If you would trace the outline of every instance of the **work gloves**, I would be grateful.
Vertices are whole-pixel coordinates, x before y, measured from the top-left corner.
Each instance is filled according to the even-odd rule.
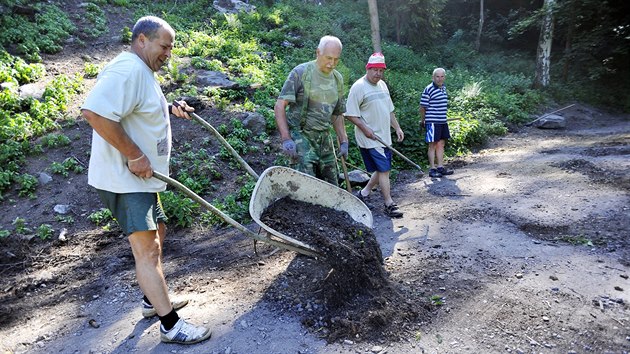
[[[287,139],[282,142],[282,144],[283,152],[290,157],[294,158],[297,157],[297,151],[295,142],[291,139]]]
[[[348,151],[349,145],[347,141],[345,141],[340,144],[340,155],[345,159],[347,159],[348,155]]]

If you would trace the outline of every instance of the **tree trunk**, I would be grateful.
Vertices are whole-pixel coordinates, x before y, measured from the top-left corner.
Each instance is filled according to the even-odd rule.
[[[480,0],[480,11],[479,24],[478,31],[475,44],[475,48],[478,53],[480,49],[480,43],[482,32],[484,21],[484,0]]]
[[[555,0],[545,0],[543,7],[544,12],[542,22],[537,52],[536,67],[536,71],[534,83],[535,87],[540,88],[547,87],[550,82],[550,58],[553,34],[553,13]]]
[[[377,4],[377,0],[368,0],[369,11],[370,15],[371,31],[371,35],[374,52],[381,52],[381,41],[379,25],[378,9]]]

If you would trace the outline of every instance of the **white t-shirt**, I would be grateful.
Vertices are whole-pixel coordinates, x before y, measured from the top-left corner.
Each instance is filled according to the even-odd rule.
[[[119,122],[124,130],[149,159],[154,170],[168,176],[171,147],[171,134],[170,119],[166,100],[152,70],[135,53],[125,52],[119,55],[107,65],[99,75],[95,86],[88,96],[82,107],[110,120]],[[140,178],[132,174],[127,167],[127,158],[107,142],[93,130],[91,154],[88,173],[88,184],[96,188],[116,193],[147,192],[158,192],[166,190],[166,184],[154,178],[146,179]]]
[[[345,116],[351,116],[360,117],[368,127],[372,129],[377,136],[381,138],[384,142],[391,146],[391,133],[390,129],[391,123],[390,113],[394,111],[394,106],[389,93],[387,86],[382,79],[375,85],[369,82],[365,75],[354,83],[350,89],[347,100]],[[355,126],[355,138],[358,145],[363,148],[375,148],[383,146],[379,141],[367,138],[359,128]]]

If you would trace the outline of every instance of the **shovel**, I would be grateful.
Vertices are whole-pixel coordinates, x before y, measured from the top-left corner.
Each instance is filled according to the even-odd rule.
[[[375,135],[375,140],[376,140],[395,153],[420,171],[421,175],[425,174],[424,173],[421,167],[409,159],[397,150],[395,149],[391,146],[387,144],[379,137]]]

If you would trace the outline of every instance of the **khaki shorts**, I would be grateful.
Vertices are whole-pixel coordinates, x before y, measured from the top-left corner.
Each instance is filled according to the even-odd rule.
[[[97,191],[102,201],[112,214],[126,235],[129,235],[135,232],[142,231],[157,230],[158,223],[166,223],[167,219],[164,213],[158,193],[145,193],[141,192],[135,193],[115,193],[97,189]]]

